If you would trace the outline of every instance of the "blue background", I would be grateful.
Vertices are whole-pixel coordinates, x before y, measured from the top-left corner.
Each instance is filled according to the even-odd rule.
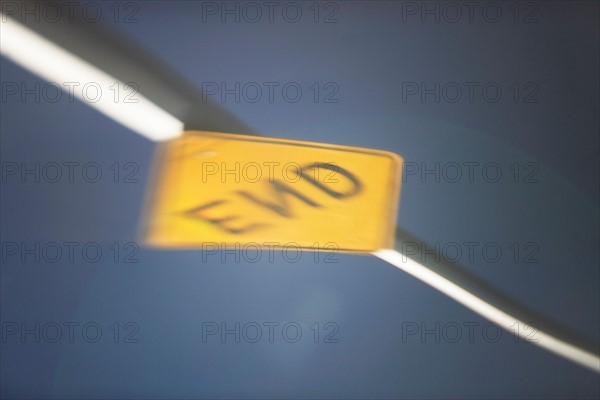
[[[298,103],[227,101],[222,104],[262,135],[385,149],[398,153],[410,162],[497,162],[503,167],[504,178],[492,185],[478,176],[474,182],[423,181],[409,177],[402,188],[398,225],[429,242],[499,242],[506,253],[499,263],[461,260],[464,266],[520,301],[598,344],[600,330],[598,201],[599,7],[597,2],[542,2],[536,23],[513,23],[508,2],[499,2],[506,14],[498,23],[487,23],[476,13],[475,23],[421,22],[418,17],[402,19],[402,2],[339,1],[338,24],[313,23],[308,1],[300,3],[307,15],[294,25],[276,15],[274,23],[221,22],[216,16],[202,22],[202,2],[152,1],[139,3],[138,24],[104,23],[155,55],[200,89],[204,82],[297,82],[305,89],[314,82],[336,82],[339,103],[314,103],[307,90]],[[114,263],[108,255],[98,263],[39,263],[11,258],[1,264],[1,322],[96,322],[103,327],[102,341],[90,344],[78,338],[75,343],[21,342],[14,336],[1,344],[1,395],[10,398],[127,398],[516,398],[599,397],[598,375],[504,333],[496,344],[482,338],[479,328],[472,344],[463,337],[457,344],[417,336],[402,340],[403,324],[487,323],[484,319],[413,278],[371,256],[337,254],[338,263],[315,262],[307,251],[298,263],[288,263],[278,254],[273,262],[234,262],[232,256],[203,258],[200,252],[141,249],[134,264]],[[113,183],[109,174],[97,184],[82,182],[37,183],[8,178],[1,190],[2,242],[99,242],[105,251],[111,243],[135,241],[155,144],[123,127],[80,102],[70,103],[64,98],[55,104],[10,98],[1,105],[2,162],[99,162],[105,174],[112,163],[136,162],[140,183]],[[498,82],[506,92],[497,104],[481,100],[452,103],[402,99],[402,82]],[[202,341],[202,322],[296,322],[303,327],[303,338],[294,344],[277,337],[275,342]],[[42,80],[2,57],[2,82],[24,82],[30,87]],[[538,83],[537,103],[513,102],[507,86],[516,81]],[[514,242],[537,242],[539,263],[514,262],[507,248]],[[509,166],[515,163],[537,162],[539,183],[513,183]],[[313,343],[310,324],[337,323],[339,343]],[[113,343],[109,325],[136,322],[138,343]]]

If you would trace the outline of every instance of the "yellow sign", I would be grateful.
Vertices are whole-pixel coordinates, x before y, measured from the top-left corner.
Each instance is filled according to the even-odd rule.
[[[170,248],[199,248],[206,243],[218,243],[227,248],[239,248],[240,244],[253,243],[275,247],[295,246],[315,250],[335,249],[350,252],[369,252],[393,246],[396,215],[398,204],[402,159],[394,153],[376,150],[318,143],[210,132],[188,131],[179,138],[161,145],[155,164],[156,171],[147,215],[145,221],[144,240],[147,245]]]

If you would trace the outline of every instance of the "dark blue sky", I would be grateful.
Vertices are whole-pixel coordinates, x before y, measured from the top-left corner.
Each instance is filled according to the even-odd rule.
[[[3,330],[26,323],[27,327],[61,325],[63,336],[56,344],[43,337],[7,335],[1,344],[1,394],[10,398],[87,397],[200,398],[594,398],[600,394],[598,375],[526,343],[517,343],[507,331],[495,342],[485,320],[422,283],[371,256],[336,254],[337,263],[315,262],[313,253],[306,252],[298,263],[289,263],[280,255],[254,263],[203,255],[196,251],[162,251],[140,248],[134,264],[122,262],[136,234],[155,145],[79,102],[34,102],[31,96],[22,101],[16,96],[3,100],[0,125],[3,169],[10,163],[99,163],[104,174],[98,183],[89,183],[76,174],[74,182],[49,183],[9,176],[1,183],[2,256],[0,308]],[[276,13],[274,22],[237,23],[208,14],[203,22],[202,2],[140,2],[135,24],[103,22],[162,60],[199,89],[210,83],[295,83],[304,89],[299,102],[290,103],[276,90],[274,101],[225,98],[223,105],[262,135],[384,149],[397,152],[416,169],[477,163],[472,183],[464,176],[453,184],[451,175],[407,176],[402,188],[398,225],[434,245],[477,243],[473,261],[463,252],[461,264],[512,296],[597,344],[600,330],[598,201],[599,9],[597,2],[538,2],[537,22],[525,23],[520,20],[536,10],[521,5],[518,24],[508,2],[498,2],[503,16],[494,24],[476,12],[473,23],[424,20],[404,13],[407,2],[336,1],[337,8],[320,3],[320,20],[334,11],[337,23],[313,23],[312,2],[299,2],[304,17],[292,24]],[[7,242],[28,246],[58,242],[98,243],[104,254],[98,263],[87,261],[77,249],[72,263],[64,256],[55,263],[7,254]],[[263,325],[263,337],[256,343],[227,336],[224,344],[216,334],[203,340],[202,331],[211,323]],[[2,83],[15,82],[31,87],[43,81],[3,57],[0,62]],[[114,162],[122,173],[127,162],[136,163],[138,183],[113,182]],[[295,344],[284,340],[280,328],[289,322],[300,325],[303,335]],[[81,337],[81,326],[92,323],[102,327],[102,337],[94,344]],[[429,89],[440,83],[440,102],[432,95],[406,94],[424,82]],[[406,335],[409,326],[436,330],[443,337]],[[495,184],[481,169],[491,163],[500,166],[502,176]],[[488,242],[501,249],[502,257],[495,263],[481,251]],[[503,96],[493,103],[481,87],[501,87]],[[77,322],[74,343],[69,343],[64,323]],[[463,337],[453,344],[447,329],[459,325]],[[278,322],[273,343],[266,339],[268,322]],[[469,82],[477,84],[472,102],[465,98]],[[461,100],[451,102],[456,85],[464,90]],[[317,103],[311,87],[316,81],[321,92]],[[476,323],[472,343],[467,338],[470,323]],[[319,343],[314,343],[315,323],[319,323]],[[322,342],[332,331],[337,343]],[[115,263],[114,241],[121,250]],[[322,102],[328,93],[337,103]]]

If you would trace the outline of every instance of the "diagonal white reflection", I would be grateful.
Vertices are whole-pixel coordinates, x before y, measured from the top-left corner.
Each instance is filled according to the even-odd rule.
[[[442,276],[395,250],[389,249],[381,249],[372,254],[429,285],[480,315],[508,331],[517,323],[523,327],[529,324],[510,315]],[[537,342],[531,342],[554,353],[595,371],[600,373],[600,358],[596,355],[557,338],[546,332],[536,331]],[[528,332],[520,328],[516,333],[524,339],[527,339]]]
[[[33,73],[50,82],[58,84],[64,89],[100,112],[126,127],[151,140],[160,141],[175,138],[183,132],[184,126],[183,122],[174,117],[139,93],[135,93],[136,102],[123,102],[123,94],[131,93],[131,87],[55,44],[23,25],[0,13],[1,20],[0,29],[0,50],[1,54]],[[102,89],[102,93],[91,101],[85,98],[80,86],[93,82]],[[79,84],[78,90],[69,89],[75,83]],[[120,98],[115,101],[114,93],[120,93]]]

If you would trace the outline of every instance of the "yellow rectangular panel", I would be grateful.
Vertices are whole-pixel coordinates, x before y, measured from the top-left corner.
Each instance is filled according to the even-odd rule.
[[[155,174],[148,211],[145,219],[144,240],[148,246],[171,248],[199,248],[204,243],[218,243],[228,248],[251,243],[264,244],[274,247],[283,247],[289,244],[302,248],[331,250],[331,243],[341,251],[354,252],[369,252],[392,247],[399,194],[402,159],[394,153],[376,150],[318,143],[200,131],[187,131],[179,138],[163,144],[155,161]]]

